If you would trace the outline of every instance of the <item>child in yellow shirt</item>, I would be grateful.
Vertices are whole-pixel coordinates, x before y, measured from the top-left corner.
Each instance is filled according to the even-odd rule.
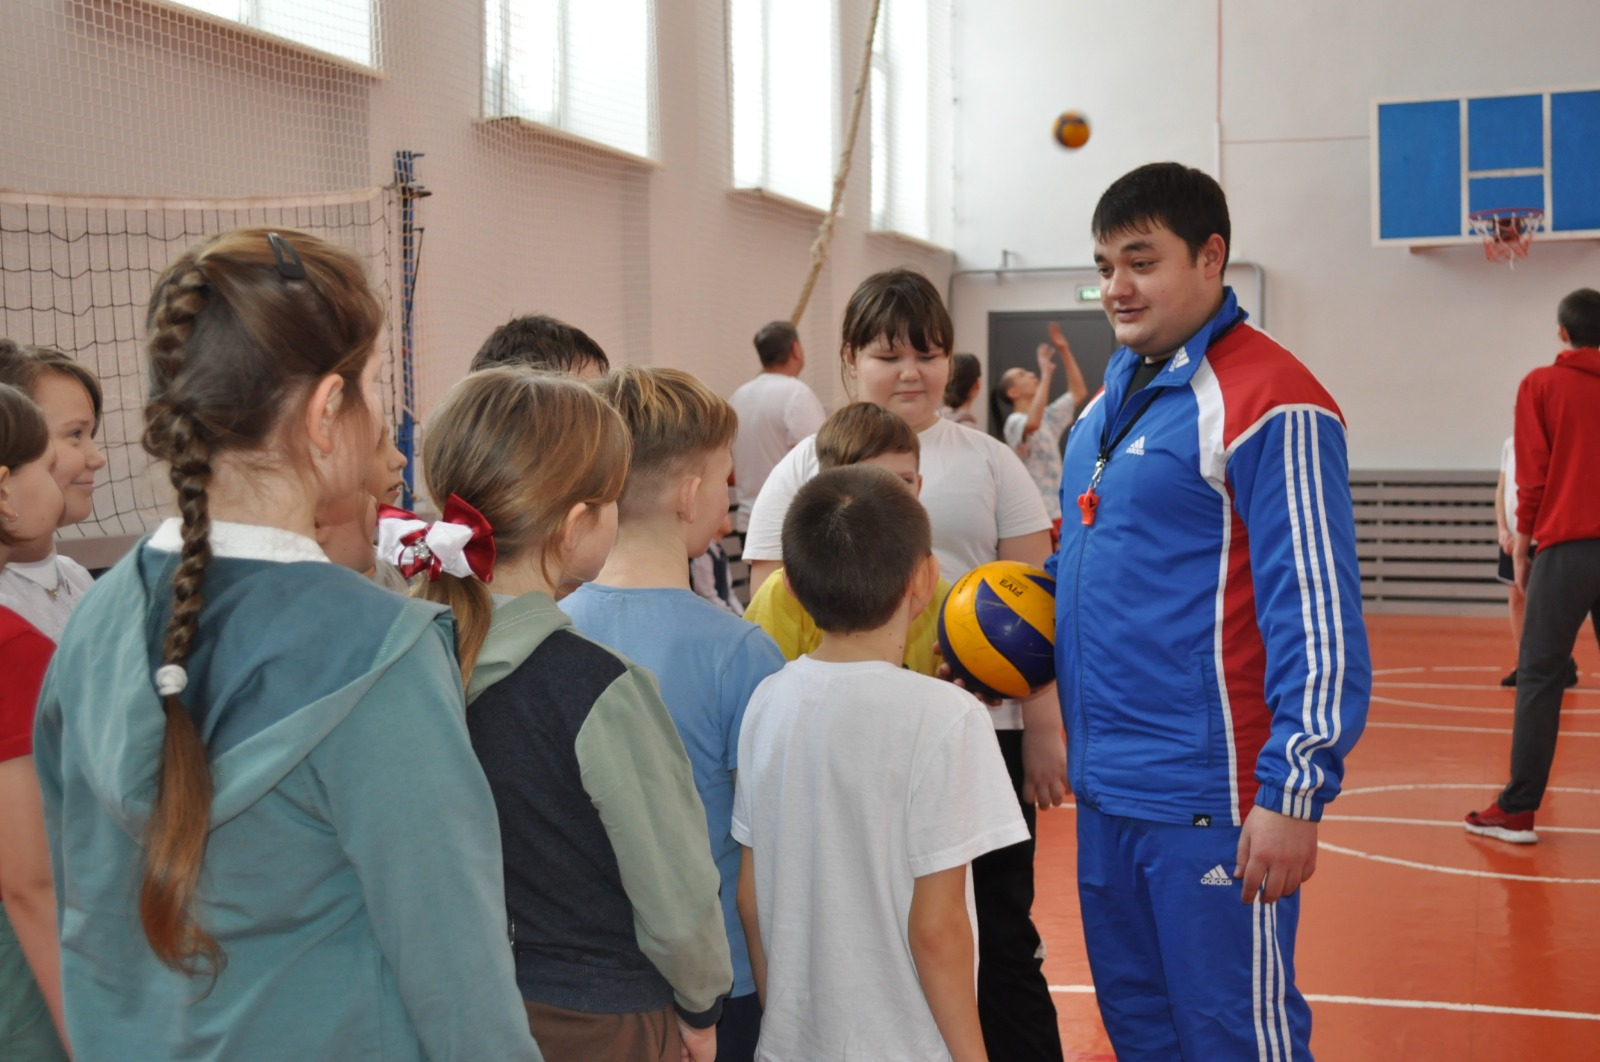
[[[920,492],[919,455],[921,451],[917,434],[901,416],[866,401],[844,406],[825,421],[815,437],[819,470],[858,464],[882,466],[900,477],[914,493]],[[788,587],[779,568],[757,589],[744,613],[746,619],[759,625],[769,634],[789,661],[811,652],[821,644],[822,632]],[[909,669],[932,677],[940,660],[936,647],[938,614],[950,586],[941,577],[931,600],[912,622],[907,635],[904,664]]]

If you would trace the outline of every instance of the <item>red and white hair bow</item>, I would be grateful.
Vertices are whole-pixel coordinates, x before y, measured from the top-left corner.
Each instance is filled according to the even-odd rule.
[[[425,571],[430,580],[437,580],[442,572],[463,578],[474,576],[486,583],[491,582],[496,555],[492,526],[479,511],[453,493],[446,502],[442,520],[431,523],[421,520],[413,512],[386,505],[379,506],[377,555],[395,564],[406,579]]]

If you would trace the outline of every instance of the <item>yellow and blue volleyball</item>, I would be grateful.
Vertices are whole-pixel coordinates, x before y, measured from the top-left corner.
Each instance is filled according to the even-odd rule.
[[[942,653],[954,676],[976,691],[1011,698],[1025,697],[1054,679],[1055,581],[1042,570],[1019,561],[996,561],[977,567],[962,577],[951,589],[941,609],[937,631]]]
[[[1081,148],[1090,139],[1091,129],[1088,120],[1081,112],[1067,111],[1058,116],[1054,123],[1053,134],[1056,140],[1064,147],[1070,150]]]

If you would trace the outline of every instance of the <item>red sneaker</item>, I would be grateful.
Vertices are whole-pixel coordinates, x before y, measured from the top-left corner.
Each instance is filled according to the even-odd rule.
[[[1470,833],[1516,844],[1535,844],[1538,839],[1534,826],[1534,811],[1511,814],[1504,812],[1496,802],[1481,812],[1470,812],[1465,818],[1465,829]]]

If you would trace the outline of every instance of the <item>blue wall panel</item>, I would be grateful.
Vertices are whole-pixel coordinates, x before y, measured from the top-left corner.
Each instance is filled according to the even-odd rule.
[[[1544,179],[1542,175],[1525,176],[1474,178],[1469,179],[1469,211],[1505,207],[1528,207],[1544,209]]]
[[[1461,198],[1460,101],[1450,100],[1378,105],[1379,160],[1380,234],[1383,239],[1462,235],[1463,217]]]
[[[1543,95],[1468,99],[1468,162],[1470,171],[1522,168],[1543,168],[1545,164],[1543,142]]]
[[[1552,228],[1557,231],[1600,230],[1600,91],[1553,93],[1551,98],[1552,198]]]

